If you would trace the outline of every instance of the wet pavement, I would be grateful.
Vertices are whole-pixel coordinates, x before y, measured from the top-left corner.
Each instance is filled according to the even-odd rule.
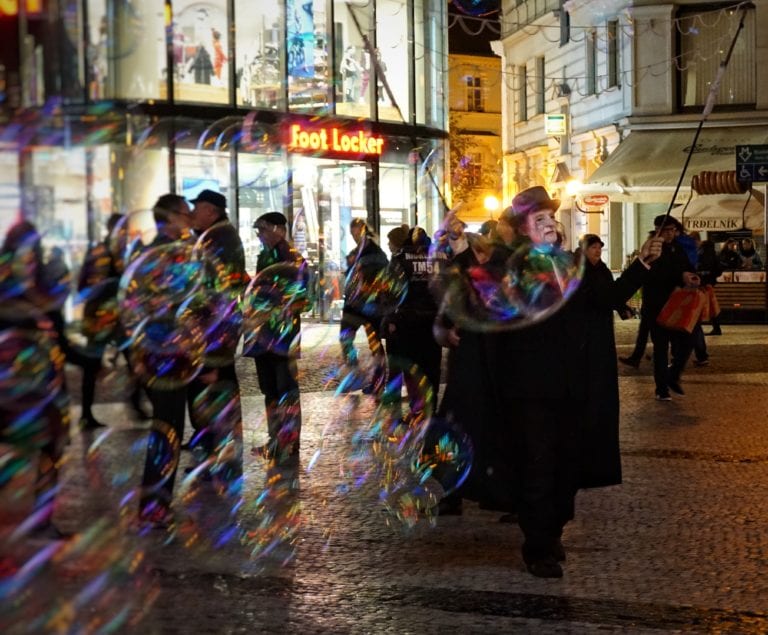
[[[68,449],[57,521],[64,530],[78,532],[76,539],[51,554],[29,540],[5,541],[0,568],[17,586],[5,589],[0,625],[1,633],[445,633],[701,632],[768,633],[768,504],[768,410],[764,404],[768,377],[768,326],[725,326],[723,337],[709,337],[710,365],[687,369],[683,384],[687,394],[670,402],[655,402],[650,361],[637,370],[620,367],[624,485],[579,493],[576,518],[563,535],[568,556],[562,580],[541,580],[526,574],[519,552],[521,537],[518,526],[499,522],[499,515],[466,503],[461,517],[394,516],[378,498],[377,482],[355,471],[354,437],[374,416],[375,402],[361,393],[335,397],[331,370],[338,360],[336,326],[306,325],[301,369],[304,423],[299,464],[277,471],[247,451],[264,440],[263,407],[250,360],[240,360],[245,432],[245,503],[233,514],[230,496],[218,484],[192,479],[177,482],[178,527],[174,536],[158,530],[143,536],[132,524],[134,487],[140,475],[146,431],[119,400],[126,389],[119,369],[101,378],[95,414],[110,425],[105,434],[76,433]],[[620,355],[629,353],[638,322],[616,323]],[[5,494],[3,517],[23,518],[28,501]],[[77,394],[77,371],[71,372],[70,385]],[[181,465],[191,465],[192,457],[184,452]]]

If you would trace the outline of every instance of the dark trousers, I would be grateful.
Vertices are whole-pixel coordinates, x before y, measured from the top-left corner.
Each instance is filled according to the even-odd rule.
[[[579,465],[579,452],[580,424],[578,418],[585,405],[568,399],[522,399],[515,402],[516,407],[512,424],[516,443],[516,460],[520,489],[518,511],[519,524],[524,536],[523,555],[526,561],[536,560],[551,554],[552,547],[561,536],[564,526],[574,517]]]
[[[654,377],[657,394],[662,395],[668,394],[669,381],[679,382],[681,376],[693,349],[693,339],[690,334],[680,331],[673,331],[660,326],[654,322],[650,329],[650,333],[653,344],[653,355]]]
[[[648,319],[642,316],[641,316],[634,349],[630,356],[630,358],[639,362],[642,359],[645,352],[650,331]]]
[[[214,451],[217,438],[228,431],[215,430],[211,422],[200,421],[196,416],[195,401],[209,385],[197,379],[182,387],[170,390],[147,389],[148,395],[153,407],[153,424],[150,430],[142,486],[140,509],[150,511],[152,506],[170,507],[173,495],[173,489],[179,461],[181,441],[183,437],[186,412],[189,407],[190,420],[196,433],[191,445],[207,457]],[[239,385],[233,363],[218,369],[217,385],[225,387],[236,403],[230,419],[240,422]],[[241,433],[239,426],[235,433]]]
[[[342,314],[339,337],[344,363],[352,365],[356,365],[358,361],[358,353],[353,343],[358,329],[362,326],[365,330],[369,347],[375,363],[374,374],[372,378],[372,383],[377,389],[383,383],[386,371],[386,352],[382,341],[381,322],[379,318],[369,318],[344,310]]]
[[[696,360],[700,362],[707,360],[709,356],[704,333],[701,322],[699,322],[694,329],[691,335],[693,340],[693,350]]]
[[[255,358],[259,387],[264,396],[270,444],[283,448],[292,443],[298,448],[301,429],[301,410],[297,363],[295,358],[280,355],[270,352],[258,354]]]
[[[424,409],[423,399],[426,388],[419,383],[419,373],[426,378],[431,388],[430,401],[432,412],[436,409],[441,370],[442,348],[435,342],[432,332],[432,320],[425,322],[417,322],[396,325],[396,332],[387,337],[387,354],[389,361],[390,376],[388,383],[392,382],[401,371],[412,411]],[[418,373],[409,372],[414,365]]]

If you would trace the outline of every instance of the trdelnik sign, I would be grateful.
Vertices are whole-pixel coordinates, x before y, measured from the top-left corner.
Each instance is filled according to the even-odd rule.
[[[741,219],[733,218],[695,218],[684,218],[683,223],[686,230],[707,231],[731,231],[740,229],[742,226]]]

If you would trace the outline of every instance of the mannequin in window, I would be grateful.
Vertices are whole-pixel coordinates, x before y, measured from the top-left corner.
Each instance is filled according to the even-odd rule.
[[[350,44],[345,50],[340,69],[343,82],[344,97],[344,101],[349,102],[356,102],[358,98],[360,86],[361,67],[356,58],[356,48]]]

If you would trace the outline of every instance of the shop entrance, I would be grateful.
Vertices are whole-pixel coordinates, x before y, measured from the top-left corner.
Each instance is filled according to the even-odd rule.
[[[294,157],[292,210],[293,216],[292,238],[295,247],[307,257],[313,271],[316,315],[324,320],[339,320],[346,268],[346,256],[356,245],[348,232],[351,219],[359,217],[372,222],[368,210],[372,208],[373,171],[370,163],[302,157]]]

